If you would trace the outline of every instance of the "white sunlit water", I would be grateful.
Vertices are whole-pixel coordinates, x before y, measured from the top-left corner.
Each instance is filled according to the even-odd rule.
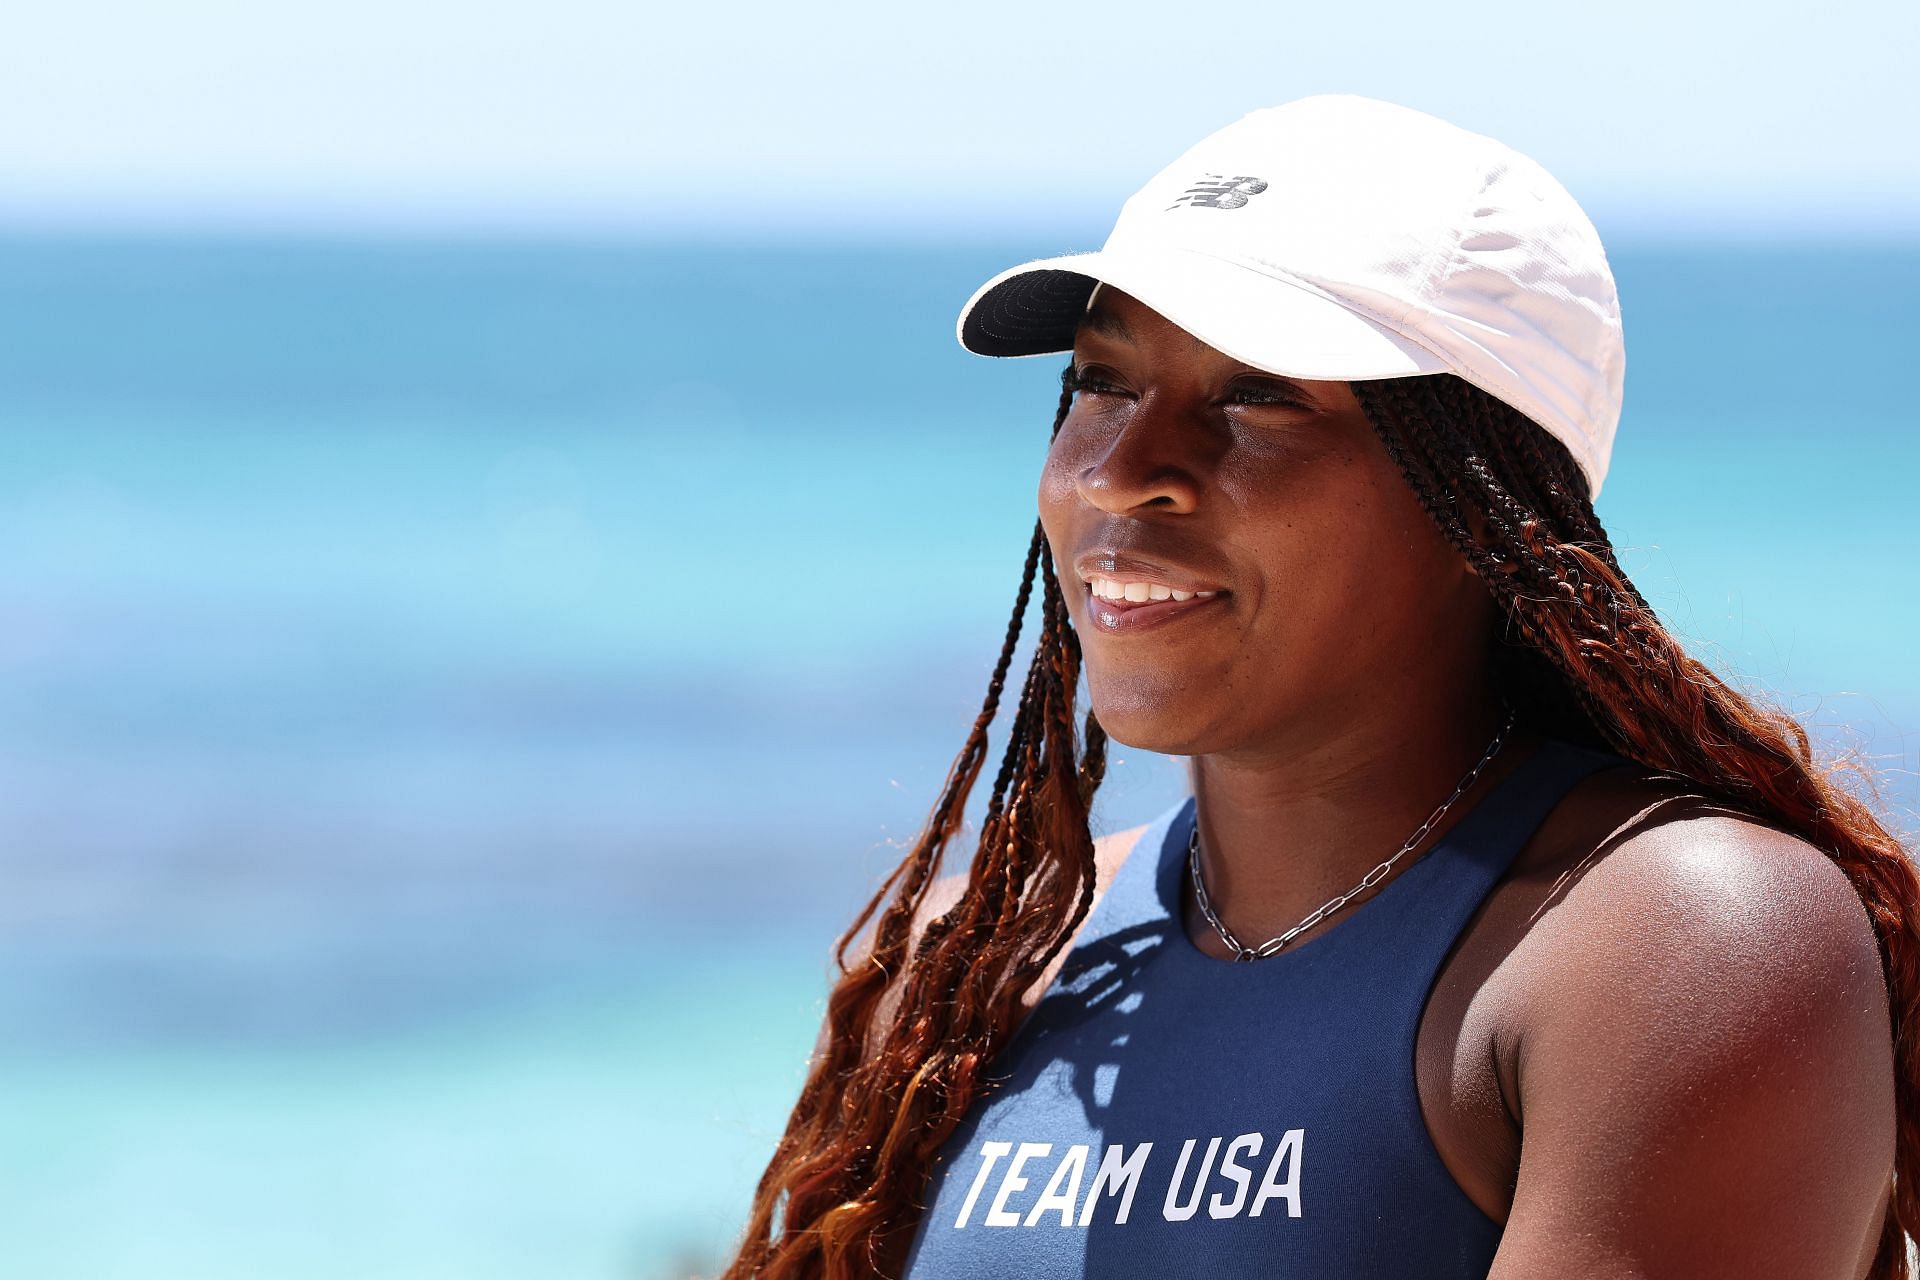
[[[820,1010],[828,942],[924,815],[978,706],[1025,555],[1057,361],[980,362],[953,347],[952,311],[978,281],[1035,246],[887,250],[15,240],[0,247],[0,529],[0,875],[0,1274],[61,1277],[666,1277],[714,1266],[795,1091]],[[1920,446],[1903,374],[1920,254],[1781,249],[1616,251],[1629,327],[1629,403],[1601,511],[1635,580],[1699,653],[1881,761],[1895,818],[1913,813],[1920,716],[1911,504]],[[1178,763],[1121,750],[1097,813],[1106,828],[1146,820],[1178,794]]]

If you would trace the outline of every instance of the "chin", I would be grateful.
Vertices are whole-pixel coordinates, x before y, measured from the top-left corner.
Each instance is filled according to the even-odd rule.
[[[1204,753],[1208,748],[1203,745],[1207,738],[1205,718],[1195,714],[1196,709],[1177,693],[1158,698],[1092,696],[1091,704],[1094,715],[1109,738],[1120,746],[1167,755],[1186,756]]]

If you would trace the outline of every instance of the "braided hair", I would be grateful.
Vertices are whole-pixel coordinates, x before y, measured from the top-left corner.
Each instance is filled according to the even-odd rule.
[[[1107,736],[1089,710],[1077,736],[1073,702],[1082,659],[1041,525],[1035,524],[1008,630],[980,712],[912,849],[859,913],[834,952],[841,973],[828,999],[823,1044],[756,1192],[743,1241],[722,1280],[858,1280],[899,1275],[920,1212],[933,1157],[980,1095],[982,1071],[1011,1036],[1024,994],[1071,939],[1091,909],[1096,874],[1088,808],[1105,772]],[[1908,1280],[1907,1235],[1920,1227],[1920,880],[1901,844],[1844,783],[1847,772],[1871,784],[1868,768],[1851,758],[1817,766],[1806,731],[1794,718],[1735,691],[1682,649],[1623,571],[1590,501],[1586,479],[1563,445],[1520,412],[1450,373],[1351,383],[1365,416],[1430,517],[1489,587],[1507,622],[1495,656],[1496,680],[1529,727],[1686,778],[1708,795],[1789,831],[1823,850],[1847,876],[1869,910],[1888,983],[1895,1052],[1898,1123],[1894,1192],[1870,1280]],[[1040,629],[961,895],[948,910],[913,929],[984,761],[1037,573],[1041,583]],[[1051,430],[1057,436],[1073,400],[1068,368]],[[864,952],[850,961],[850,947],[872,927]]]

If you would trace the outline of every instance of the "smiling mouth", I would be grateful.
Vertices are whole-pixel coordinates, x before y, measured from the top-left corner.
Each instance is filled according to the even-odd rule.
[[[1086,583],[1088,616],[1097,629],[1107,634],[1129,634],[1180,618],[1206,614],[1222,604],[1231,593],[1224,590],[1189,591],[1158,584],[1127,582],[1096,575]]]
[[[1221,593],[1216,590],[1185,590],[1158,583],[1139,581],[1127,581],[1103,575],[1095,575],[1088,580],[1089,593],[1095,597],[1121,607],[1167,600],[1184,601],[1195,598],[1209,598]]]

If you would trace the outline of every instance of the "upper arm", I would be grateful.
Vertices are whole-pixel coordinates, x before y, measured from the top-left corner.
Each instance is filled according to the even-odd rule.
[[[1594,866],[1558,908],[1529,993],[1515,1068],[1523,1142],[1513,1205],[1492,1277],[1524,1277],[1856,1277],[1873,1255],[1892,1167],[1895,1126],[1889,1016],[1877,947],[1865,911],[1850,884],[1828,858],[1795,837],[1734,817],[1714,817],[1660,826],[1626,841]]]

